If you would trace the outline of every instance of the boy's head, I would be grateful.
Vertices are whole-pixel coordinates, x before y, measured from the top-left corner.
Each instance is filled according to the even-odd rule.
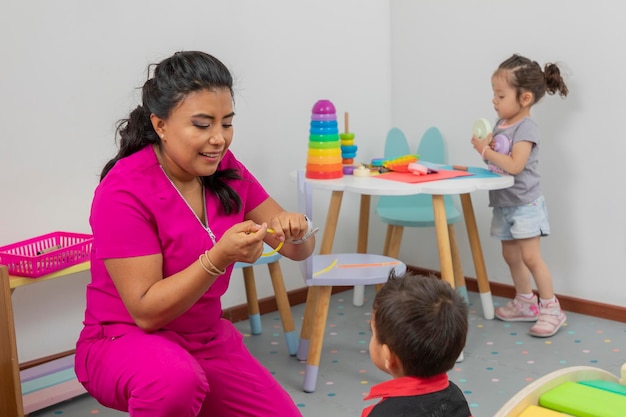
[[[372,325],[372,337],[370,343],[370,355],[374,364],[380,369],[396,377],[403,376],[429,377],[449,371],[454,365],[464,348],[468,329],[468,308],[466,302],[449,284],[434,277],[413,275],[409,273],[396,278],[392,272],[388,281],[376,295],[373,304]]]

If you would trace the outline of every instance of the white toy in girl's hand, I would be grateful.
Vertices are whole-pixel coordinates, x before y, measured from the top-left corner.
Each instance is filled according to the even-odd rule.
[[[475,120],[472,131],[473,135],[481,139],[485,138],[492,130],[491,126],[488,120],[483,118]]]

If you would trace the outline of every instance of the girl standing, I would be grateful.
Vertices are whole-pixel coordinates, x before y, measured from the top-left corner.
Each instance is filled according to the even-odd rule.
[[[498,307],[495,312],[496,317],[505,321],[523,321],[536,322],[530,329],[530,334],[537,337],[553,336],[567,319],[554,293],[551,273],[540,253],[540,237],[550,234],[546,205],[540,183],[539,166],[539,127],[530,117],[531,108],[547,93],[552,95],[558,92],[561,97],[567,97],[568,91],[557,65],[549,63],[542,69],[537,62],[516,54],[500,64],[492,76],[493,103],[498,119],[492,133],[482,139],[472,136],[472,145],[487,163],[514,176],[514,185],[508,189],[489,191],[490,205],[493,209],[491,236],[501,241],[503,257],[510,270],[517,296],[504,306]],[[508,154],[497,153],[490,145],[492,137],[499,134],[506,135],[512,145]],[[539,296],[539,301],[532,289],[531,274],[535,282]]]

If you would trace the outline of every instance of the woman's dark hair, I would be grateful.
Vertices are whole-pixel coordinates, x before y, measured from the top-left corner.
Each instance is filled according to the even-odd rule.
[[[405,376],[429,377],[446,372],[453,368],[456,361],[464,349],[468,328],[468,307],[465,301],[448,283],[433,276],[419,276],[408,273],[397,278],[392,272],[387,282],[376,295],[373,304],[374,325],[379,343],[388,345],[389,349],[400,359]]]
[[[181,51],[156,64],[149,65],[153,68],[153,77],[147,79],[142,88],[142,104],[134,109],[127,119],[120,120],[116,127],[116,138],[119,134],[119,150],[116,156],[104,165],[100,179],[101,181],[119,160],[132,154],[151,144],[161,145],[161,140],[151,124],[150,115],[154,114],[162,119],[167,119],[174,108],[191,93],[202,90],[227,89],[233,98],[233,79],[227,67],[220,61],[207,53],[196,51]],[[215,193],[218,197],[226,214],[241,210],[241,199],[227,183],[230,180],[240,179],[239,173],[233,169],[220,170],[219,166],[217,171],[211,176],[200,177],[205,188]]]
[[[500,64],[494,75],[507,75],[510,85],[516,89],[518,101],[524,91],[529,91],[533,94],[534,100],[533,104],[538,102],[546,93],[554,95],[557,91],[562,98],[566,97],[569,91],[560,73],[558,66],[552,63],[547,63],[543,70],[537,62],[516,54],[514,54]]]

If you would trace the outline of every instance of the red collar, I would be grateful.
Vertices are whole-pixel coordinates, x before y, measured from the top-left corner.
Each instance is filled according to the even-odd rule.
[[[449,386],[449,380],[446,372],[429,378],[411,377],[411,376],[392,379],[376,385],[371,388],[369,395],[363,399],[368,400],[378,398],[384,399],[393,397],[421,395],[435,392],[443,390]],[[375,405],[367,407],[363,410],[362,417],[366,417]]]

